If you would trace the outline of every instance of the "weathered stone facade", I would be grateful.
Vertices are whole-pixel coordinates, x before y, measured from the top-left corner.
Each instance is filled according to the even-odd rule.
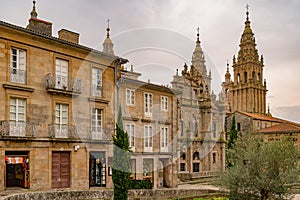
[[[23,28],[0,21],[0,81],[1,85],[0,92],[0,191],[10,186],[19,186],[36,190],[42,190],[56,188],[87,189],[94,186],[112,188],[113,184],[109,171],[109,166],[112,155],[112,145],[111,138],[115,128],[115,106],[116,98],[115,91],[116,75],[115,70],[128,60],[53,37],[49,34],[45,34],[33,27]],[[35,22],[42,22],[37,18]]]
[[[256,48],[256,43],[254,35],[250,26],[249,16],[249,12],[247,10],[247,16],[243,33],[240,42],[240,49],[237,58],[234,56],[232,65],[234,74],[233,81],[231,79],[231,75],[229,71],[229,64],[227,64],[227,70],[225,76],[225,81],[222,85],[224,94],[226,99],[226,113],[232,113],[236,111],[241,111],[251,113],[266,114],[266,80],[264,80],[263,71],[264,63],[263,56],[259,57],[258,52]]]
[[[131,179],[144,180],[149,179],[153,181],[154,188],[165,187],[177,187],[177,155],[176,151],[177,143],[176,138],[178,130],[178,107],[176,93],[177,92],[167,87],[157,85],[145,82],[139,81],[138,78],[141,74],[134,72],[132,67],[131,71],[123,70],[122,72],[120,88],[120,98],[122,109],[124,127],[129,135],[129,143],[133,152],[131,156],[131,163],[132,170]],[[150,130],[150,137],[148,134]]]
[[[181,76],[177,72],[172,81],[172,88],[173,88],[182,92],[178,97],[180,106],[179,113],[179,118],[178,151],[180,158],[178,165],[180,176],[182,178],[184,173],[193,174],[200,174],[204,172],[211,172],[216,171],[220,166],[225,167],[225,141],[223,133],[222,135],[225,112],[224,100],[221,95],[218,101],[216,97],[211,91],[211,73],[208,74],[206,68],[204,54],[200,45],[199,34],[198,32],[196,44],[192,59],[192,64],[190,68],[185,64]]]

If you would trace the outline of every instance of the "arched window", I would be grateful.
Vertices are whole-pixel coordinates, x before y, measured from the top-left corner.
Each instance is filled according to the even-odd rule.
[[[258,73],[257,76],[257,80],[260,81],[261,77],[260,78],[260,73]]]
[[[252,78],[254,82],[256,82],[256,78],[254,70],[252,73]]]
[[[240,74],[238,72],[237,77],[237,83],[240,83]]]
[[[247,73],[247,72],[244,72],[244,83],[247,83],[247,78],[248,80]]]
[[[202,95],[203,91],[203,84],[201,82],[200,87],[200,92]]]
[[[199,151],[198,153],[197,151],[193,153],[193,160],[199,160],[200,156]]]
[[[180,158],[183,160],[187,159],[186,158],[186,154],[183,152],[180,153]]]

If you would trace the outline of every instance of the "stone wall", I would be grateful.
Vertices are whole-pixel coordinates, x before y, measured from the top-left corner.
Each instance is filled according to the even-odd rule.
[[[101,190],[71,191],[64,191],[42,192],[31,192],[18,194],[14,194],[4,197],[0,197],[0,200],[18,200],[22,199],[41,200],[46,200],[50,199],[55,200],[89,200],[96,199],[94,200],[100,199],[104,200],[113,199],[113,190],[106,189],[108,190]],[[222,196],[227,195],[218,191],[212,190],[188,189],[158,189],[156,190],[129,190],[129,200],[136,200],[145,199],[149,200],[160,199],[160,200],[172,198],[172,199],[181,198],[187,198],[203,196],[208,197],[212,197],[221,195]]]

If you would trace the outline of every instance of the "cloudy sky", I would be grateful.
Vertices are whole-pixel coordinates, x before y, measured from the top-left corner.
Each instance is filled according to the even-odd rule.
[[[196,30],[199,26],[201,44],[206,56],[208,70],[212,70],[213,82],[213,89],[217,94],[221,89],[220,85],[223,80],[227,61],[232,65],[232,57],[237,54],[241,35],[244,28],[246,4],[250,5],[250,17],[251,25],[255,35],[259,54],[263,54],[265,62],[264,76],[267,80],[268,95],[267,100],[271,106],[271,111],[274,116],[300,122],[300,80],[299,76],[300,70],[300,0],[198,0],[110,0],[37,0],[37,10],[39,18],[53,23],[53,35],[57,37],[57,31],[63,28],[80,33],[80,44],[101,50],[106,33],[107,19],[110,18],[111,37],[115,45],[115,54],[129,59],[135,70],[143,73],[142,79],[161,84],[168,84],[171,80],[177,69],[181,70],[184,62],[189,63],[195,46]],[[32,0],[0,0],[0,20],[24,27],[28,24],[29,14],[32,8]]]

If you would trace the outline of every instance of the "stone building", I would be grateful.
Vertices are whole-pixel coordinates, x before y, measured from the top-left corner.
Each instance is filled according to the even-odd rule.
[[[240,42],[240,47],[237,58],[233,57],[233,80],[231,80],[231,75],[229,71],[229,64],[227,64],[227,70],[225,76],[225,82],[222,83],[223,91],[226,101],[226,110],[225,131],[229,133],[232,123],[233,117],[235,117],[236,123],[236,127],[239,133],[257,133],[265,137],[266,141],[277,140],[283,137],[290,137],[294,141],[296,146],[299,147],[298,141],[300,124],[272,116],[269,107],[266,113],[266,91],[267,93],[266,81],[263,77],[263,73],[264,63],[263,56],[259,57],[254,35],[250,26],[249,15],[248,9],[247,7],[245,26]]]
[[[178,127],[178,116],[177,112],[178,108],[176,93],[178,92],[166,87],[157,85],[147,82],[143,82],[137,79],[141,74],[137,73],[133,71],[133,65],[130,70],[122,70],[120,89],[120,97],[124,127],[128,134],[129,138],[129,143],[132,151],[131,158],[131,179],[142,180],[151,180],[153,184],[154,188],[161,187],[177,187],[177,169],[176,138]]]
[[[226,113],[232,113],[235,111],[241,111],[251,113],[266,114],[266,80],[264,80],[263,72],[264,64],[263,55],[259,56],[254,35],[250,25],[249,17],[249,13],[247,9],[246,17],[245,26],[240,42],[240,47],[237,58],[233,55],[233,80],[231,80],[231,75],[229,71],[229,64],[227,64],[227,70],[225,76],[225,81],[222,85],[224,94],[226,99]]]
[[[79,44],[79,34],[62,28],[57,37],[52,36],[52,23],[37,18],[35,1],[27,29],[15,25],[0,21],[0,114],[0,190],[13,186],[19,186],[33,190],[57,188],[87,189],[94,186],[109,188],[113,187],[109,163],[112,157],[112,145],[111,138],[115,128],[115,104],[116,100],[115,90],[117,69],[128,60],[83,46]]]
[[[196,45],[192,58],[192,64],[189,70],[187,64],[185,64],[181,76],[177,72],[172,81],[172,88],[182,92],[178,97],[180,106],[179,113],[180,120],[179,123],[178,146],[178,152],[180,155],[178,166],[179,170],[179,178],[183,180],[186,179],[191,179],[202,175],[209,174],[217,170],[220,166],[224,167],[225,163],[225,141],[222,133],[225,114],[225,105],[222,96],[217,100],[216,95],[211,92],[211,72],[208,73],[206,68],[204,54],[201,48],[198,31]]]

